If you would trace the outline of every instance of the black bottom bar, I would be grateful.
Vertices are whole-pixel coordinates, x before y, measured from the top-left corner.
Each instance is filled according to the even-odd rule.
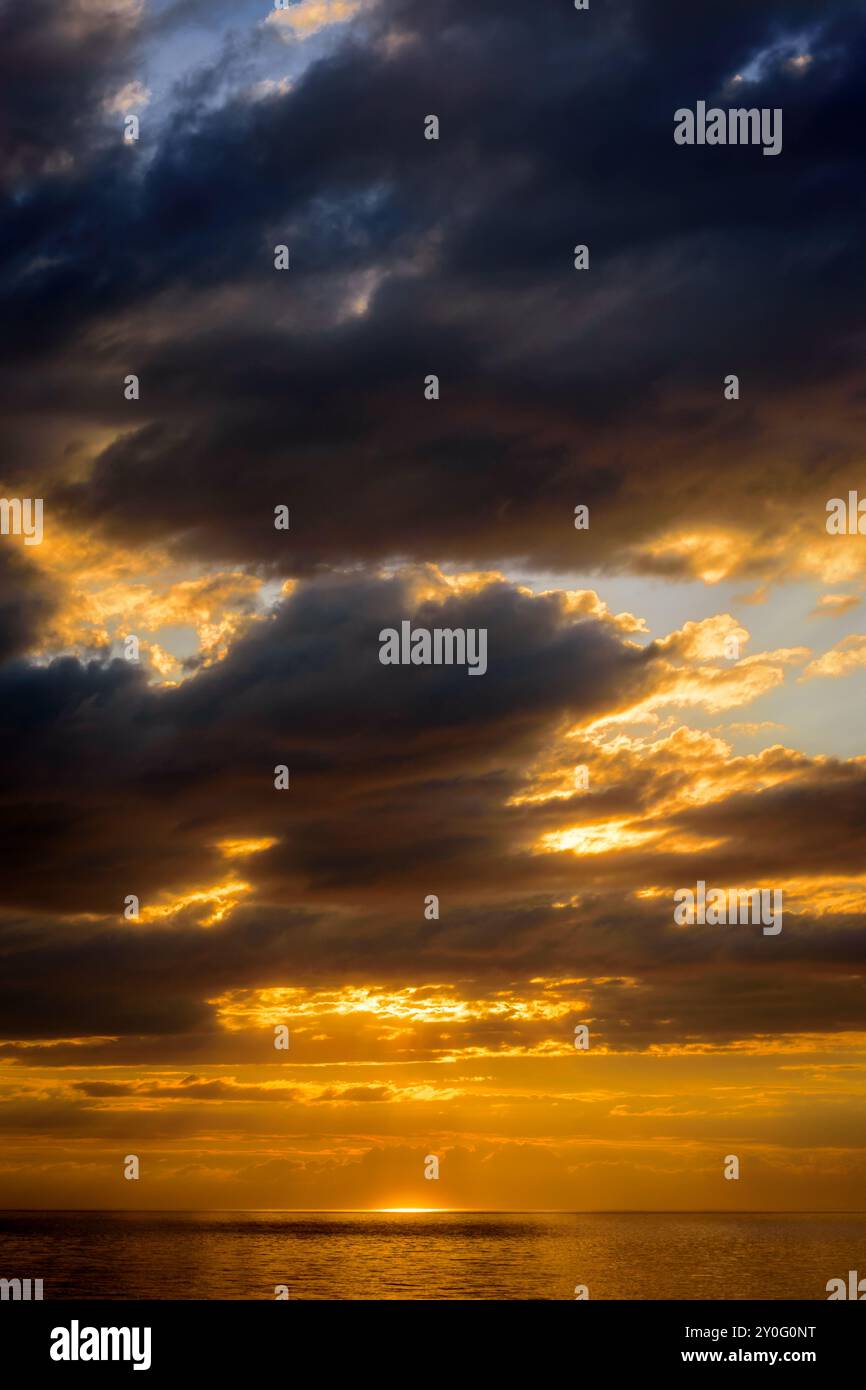
[[[18,1380],[32,1374],[64,1378],[131,1375],[161,1383],[168,1377],[235,1374],[284,1377],[286,1382],[319,1372],[330,1381],[335,1372],[378,1374],[390,1364],[389,1381],[397,1384],[424,1372],[462,1380],[476,1365],[486,1384],[499,1372],[512,1384],[518,1371],[549,1377],[565,1353],[560,1375],[572,1369],[575,1379],[602,1369],[608,1375],[638,1371],[643,1375],[708,1366],[810,1369],[823,1377],[847,1367],[848,1376],[859,1363],[866,1312],[835,1302],[574,1302],[553,1317],[553,1305],[534,1303],[515,1324],[513,1307],[505,1324],[489,1303],[467,1305],[457,1324],[443,1323],[444,1308],[416,1325],[420,1305],[364,1304],[352,1313],[346,1305],[299,1302],[78,1302],[0,1302],[1,1371],[15,1366]],[[388,1313],[387,1322],[373,1316],[373,1305]],[[401,1345],[404,1329],[413,1339],[408,1351]]]

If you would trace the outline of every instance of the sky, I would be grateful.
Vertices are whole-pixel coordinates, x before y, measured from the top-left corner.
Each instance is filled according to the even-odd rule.
[[[866,489],[863,266],[866,7],[860,0],[568,4],[568,0],[301,0],[297,3],[0,0],[0,494],[44,501],[42,543],[0,534],[0,1207],[862,1210],[866,1172],[865,860],[866,535],[829,533],[827,502]],[[675,112],[699,103],[783,111],[783,150],[676,144]],[[487,631],[487,667],[382,664],[379,634],[408,620],[416,627]],[[783,929],[674,919],[675,893],[698,886],[782,893]]]

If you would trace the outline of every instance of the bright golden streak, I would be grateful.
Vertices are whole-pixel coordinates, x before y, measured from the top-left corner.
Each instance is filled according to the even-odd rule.
[[[569,850],[576,854],[599,854],[640,845],[656,837],[659,832],[629,829],[627,821],[612,821],[593,825],[575,827],[571,829],[545,834],[539,843],[542,850],[564,851]]]
[[[210,926],[222,921],[227,912],[236,906],[238,898],[251,891],[251,885],[242,881],[233,880],[223,884],[190,892],[166,904],[144,907],[139,914],[139,921],[148,922],[172,917],[189,907],[199,904],[214,904],[213,911],[201,920],[201,925]]]
[[[501,1020],[508,1023],[559,1019],[584,1003],[575,999],[523,998],[510,991],[499,991],[489,998],[479,1000],[463,999],[440,988],[434,993],[421,987],[408,987],[394,992],[363,987],[347,987],[343,989],[307,993],[300,989],[280,988],[235,992],[207,1001],[218,1007],[221,1023],[229,1029],[265,1026],[283,1021],[287,1013],[295,1017],[370,1015],[385,1022],[450,1024],[475,1020]]]
[[[741,560],[748,553],[751,542],[747,535],[719,530],[707,530],[691,532],[670,533],[643,547],[643,552],[654,558],[675,556],[687,562],[692,572],[709,585],[715,585],[736,571]]]
[[[216,847],[227,858],[240,858],[265,851],[278,843],[277,838],[266,837],[259,839],[230,839],[217,842]]]

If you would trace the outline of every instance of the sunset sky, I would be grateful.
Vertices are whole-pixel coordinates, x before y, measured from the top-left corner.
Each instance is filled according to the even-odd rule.
[[[0,1207],[842,1210],[866,1207],[866,753],[866,536],[827,534],[827,501],[866,488],[866,277],[864,273],[866,4],[843,0],[606,0],[578,13],[569,0],[303,0],[280,12],[265,0],[0,0],[0,496],[44,499],[44,542],[0,535]],[[783,110],[783,153],[675,145],[674,110],[699,102]],[[488,630],[488,669],[381,665],[378,633],[407,619],[417,626]],[[674,892],[697,885],[783,890],[784,930],[674,923]],[[723,1179],[726,1155],[740,1157],[740,1181]],[[574,270],[574,245],[589,246],[589,270]],[[424,1180],[425,1156],[440,1157],[439,1181]],[[292,268],[275,270],[274,246],[285,243]]]

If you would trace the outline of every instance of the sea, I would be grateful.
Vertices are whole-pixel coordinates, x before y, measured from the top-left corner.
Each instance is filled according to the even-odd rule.
[[[578,1286],[585,1286],[591,1299],[656,1300],[734,1299],[827,1300],[827,1282],[857,1268],[866,1277],[866,1213],[766,1214],[596,1212],[301,1212],[265,1210],[184,1212],[59,1211],[7,1211],[0,1213],[0,1278],[42,1278],[44,1300],[256,1300],[277,1298],[339,1300],[574,1300]]]

